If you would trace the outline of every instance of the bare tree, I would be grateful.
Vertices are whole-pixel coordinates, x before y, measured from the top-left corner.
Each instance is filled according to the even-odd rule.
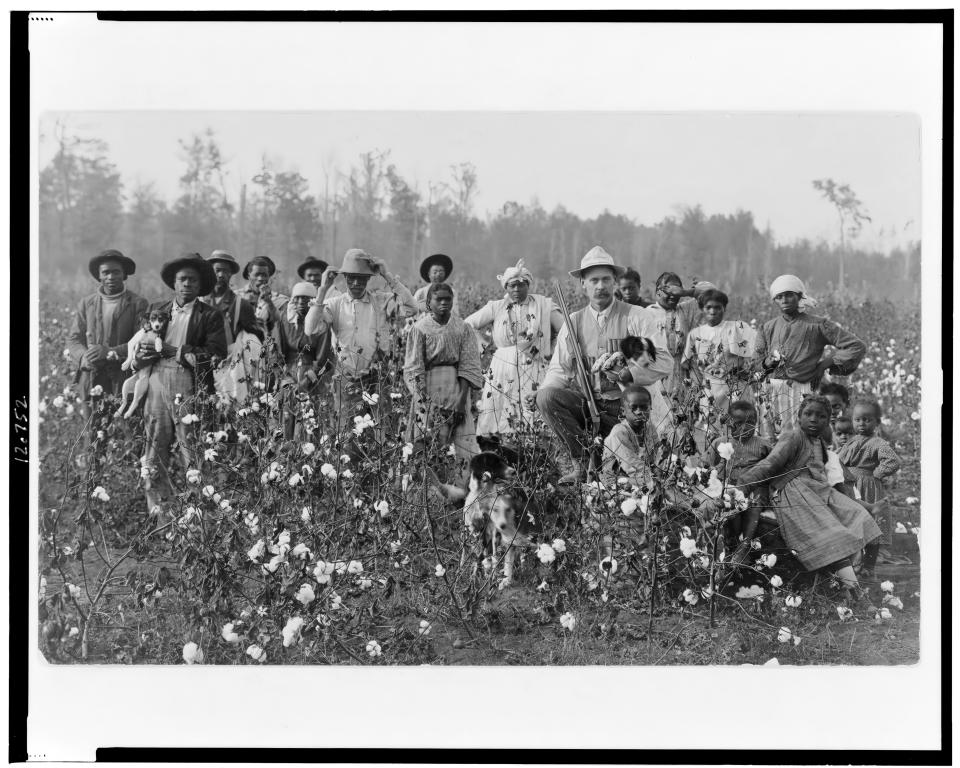
[[[857,197],[848,184],[839,184],[830,178],[812,181],[813,187],[836,208],[838,214],[840,229],[840,244],[838,289],[842,292],[845,287],[845,280],[844,261],[846,246],[846,238],[854,239],[859,235],[864,221],[873,221],[863,208],[863,203]]]

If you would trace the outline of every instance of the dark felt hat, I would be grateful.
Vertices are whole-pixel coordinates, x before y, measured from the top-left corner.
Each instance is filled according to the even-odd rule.
[[[173,290],[175,286],[175,277],[178,271],[186,267],[191,267],[197,270],[201,284],[197,295],[204,296],[210,294],[216,283],[216,276],[210,263],[202,258],[198,253],[185,253],[179,258],[166,262],[161,269],[161,277],[164,283]]]
[[[207,262],[212,265],[218,262],[226,264],[231,269],[231,274],[235,274],[240,271],[240,267],[233,256],[225,250],[214,250],[207,259]]]
[[[422,261],[420,268],[420,275],[424,281],[429,282],[428,273],[431,266],[438,264],[444,268],[447,277],[449,277],[453,268],[453,263],[450,257],[442,253],[438,253],[427,257]]]
[[[94,279],[99,280],[99,266],[106,261],[115,261],[121,264],[126,278],[134,274],[136,267],[135,262],[131,259],[115,249],[108,249],[103,251],[89,261],[89,270]]]
[[[247,262],[243,270],[242,278],[249,279],[249,271],[252,266],[267,266],[269,278],[273,276],[276,272],[276,267],[273,261],[269,257],[263,256],[257,256]]]
[[[324,261],[315,257],[310,256],[298,266],[296,270],[298,275],[302,278],[304,277],[304,272],[309,268],[316,268],[325,271],[329,265]]]

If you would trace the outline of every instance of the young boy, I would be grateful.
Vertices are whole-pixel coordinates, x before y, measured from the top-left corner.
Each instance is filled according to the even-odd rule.
[[[851,418],[845,415],[841,415],[836,420],[833,426],[833,438],[832,449],[838,452],[844,447],[853,435],[853,424]]]
[[[835,428],[835,424],[839,418],[845,416],[850,403],[850,396],[849,391],[844,385],[834,382],[827,382],[822,384],[819,389],[819,394],[827,398],[831,406],[831,415],[830,420],[831,428]]]
[[[616,483],[618,477],[626,476],[638,485],[646,484],[650,479],[650,466],[655,460],[654,452],[658,441],[657,433],[650,421],[652,398],[647,388],[639,384],[629,384],[622,389],[621,409],[622,419],[613,428],[605,440],[601,473],[602,481],[607,484]]]
[[[716,439],[711,445],[706,456],[706,465],[718,468],[718,476],[731,484],[738,484],[740,473],[764,459],[772,449],[771,443],[757,435],[758,413],[753,403],[741,399],[730,404],[728,426],[733,455],[724,462],[718,447],[725,442],[723,438]],[[735,547],[731,562],[737,566],[746,560],[762,511],[770,509],[769,492],[765,485],[749,493],[749,508],[729,521],[727,532]]]
[[[641,293],[641,278],[638,272],[632,268],[628,268],[618,282],[618,291],[620,300],[632,305],[643,307],[649,306],[652,302],[645,300]]]

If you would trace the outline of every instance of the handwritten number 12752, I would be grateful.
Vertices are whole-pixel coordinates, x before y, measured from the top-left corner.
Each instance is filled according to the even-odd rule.
[[[15,438],[13,448],[14,455],[13,459],[24,463],[28,463],[29,452],[28,448],[29,442],[29,419],[28,402],[25,398],[15,400],[14,419],[13,425],[15,430]]]

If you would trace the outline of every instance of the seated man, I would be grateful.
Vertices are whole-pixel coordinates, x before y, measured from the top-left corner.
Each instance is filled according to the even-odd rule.
[[[545,421],[565,444],[574,468],[560,479],[560,483],[581,482],[585,480],[591,456],[590,451],[596,437],[606,436],[619,419],[621,392],[618,372],[611,369],[591,376],[589,368],[585,373],[592,378],[591,387],[600,412],[599,436],[588,425],[590,418],[586,393],[581,390],[575,367],[574,344],[578,347],[588,367],[605,354],[619,350],[619,341],[629,335],[642,336],[646,325],[645,309],[629,305],[614,298],[616,280],[626,269],[614,264],[613,258],[597,245],[583,257],[580,268],[570,272],[572,276],[579,278],[589,306],[570,314],[570,326],[565,322],[557,337],[556,349],[542,384],[535,395],[535,402]],[[658,351],[657,360],[649,369],[658,378],[670,373],[663,361],[669,361],[669,356]]]

